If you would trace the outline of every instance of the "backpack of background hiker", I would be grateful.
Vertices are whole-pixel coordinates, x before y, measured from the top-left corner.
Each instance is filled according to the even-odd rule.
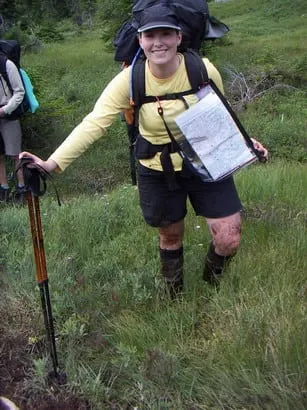
[[[167,1],[159,0],[134,0],[132,10],[132,19],[124,23],[119,30],[114,39],[115,53],[115,61],[123,62],[128,65],[132,63],[133,59],[137,52],[139,47],[137,36],[137,29],[139,25],[140,17],[144,9],[148,8],[154,5],[160,4],[169,7],[175,14],[178,20],[178,23],[182,29],[183,39],[179,51],[183,51],[189,48],[199,51],[202,41],[205,40],[220,38],[230,30],[227,26],[209,14],[209,10],[207,2],[203,0],[171,0]]]
[[[38,101],[34,93],[33,86],[29,77],[25,70],[20,67],[20,56],[21,48],[19,42],[15,40],[0,40],[0,73],[6,82],[9,89],[12,94],[14,92],[10,83],[8,75],[6,71],[6,64],[7,60],[12,61],[16,66],[19,72],[25,90],[25,94],[23,100],[17,108],[10,114],[5,116],[5,118],[11,120],[15,120],[21,117],[28,112],[35,113],[39,106]]]

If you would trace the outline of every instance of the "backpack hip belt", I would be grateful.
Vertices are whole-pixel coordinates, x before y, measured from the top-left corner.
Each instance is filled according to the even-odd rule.
[[[153,158],[157,153],[161,153],[160,159],[162,168],[169,188],[171,190],[175,190],[179,188],[178,184],[176,180],[175,170],[174,170],[170,155],[172,153],[178,152],[178,147],[172,142],[165,144],[153,144],[151,143],[139,134],[136,140],[135,149],[135,156],[138,160],[147,159]]]

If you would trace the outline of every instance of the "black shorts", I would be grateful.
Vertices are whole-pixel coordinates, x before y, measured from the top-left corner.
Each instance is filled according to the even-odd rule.
[[[187,215],[187,199],[188,197],[196,214],[197,215],[209,218],[220,218],[228,216],[240,211],[243,208],[234,183],[233,177],[229,177],[221,181],[206,183],[186,168],[179,172],[176,172],[176,177],[180,188],[174,191],[170,191],[167,184],[164,173],[159,171],[153,170],[138,164],[138,184],[140,200],[140,204],[145,221],[150,225],[154,227],[164,227],[181,220]]]

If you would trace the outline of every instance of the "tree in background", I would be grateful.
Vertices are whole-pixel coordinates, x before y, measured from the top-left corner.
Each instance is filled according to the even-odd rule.
[[[0,0],[0,4],[1,16],[8,28],[20,22],[24,25],[27,20],[28,24],[35,23],[39,23],[46,20],[56,20],[66,18],[70,18],[83,15],[84,13],[94,15],[97,9],[97,0],[10,0],[9,2],[6,0]],[[113,9],[116,7],[113,3]]]

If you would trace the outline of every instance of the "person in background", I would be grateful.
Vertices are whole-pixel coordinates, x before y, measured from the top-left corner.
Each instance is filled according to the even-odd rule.
[[[11,113],[17,108],[24,98],[25,91],[17,67],[11,60],[6,60],[6,72],[12,88],[12,93],[4,78],[0,72],[0,202],[6,202],[9,197],[9,188],[6,169],[6,156],[12,157],[17,166],[19,158],[18,158],[21,151],[22,134],[19,120],[10,120],[5,117]],[[21,170],[17,172],[17,186],[15,187],[14,200],[18,202],[22,202],[24,201],[26,189],[24,183],[22,171]]]
[[[150,148],[161,147],[149,158],[138,154],[138,147],[135,154],[139,160],[137,172],[140,203],[144,218],[147,223],[158,230],[161,271],[171,297],[174,297],[183,290],[183,255],[184,221],[187,211],[187,199],[188,197],[196,214],[205,218],[212,237],[212,241],[205,259],[203,278],[211,284],[217,284],[224,269],[239,248],[241,233],[241,222],[240,217],[241,203],[232,177],[217,182],[205,183],[184,165],[178,152],[169,152],[178,188],[170,189],[160,158],[163,148],[171,142],[162,120],[158,112],[159,104],[163,106],[164,116],[175,137],[178,133],[173,119],[186,109],[180,99],[170,101],[150,102],[141,106],[139,113],[139,134],[136,146],[140,143]],[[177,51],[182,39],[182,32],[175,15],[166,6],[156,5],[144,11],[139,29],[139,42],[146,57],[145,74],[146,94],[159,96],[189,90],[190,86],[184,60],[184,56]],[[45,161],[28,152],[21,153],[20,158],[28,157],[49,172],[56,170],[63,171],[93,143],[102,136],[115,119],[118,114],[129,107],[129,81],[131,66],[118,74],[106,87],[96,103],[94,108],[72,132],[53,154]],[[208,59],[203,58],[209,78],[213,80],[219,89],[223,92],[222,79],[217,69]],[[255,147],[267,157],[267,151],[258,141],[253,140]],[[195,104],[199,99],[193,94],[185,97],[189,105]]]

